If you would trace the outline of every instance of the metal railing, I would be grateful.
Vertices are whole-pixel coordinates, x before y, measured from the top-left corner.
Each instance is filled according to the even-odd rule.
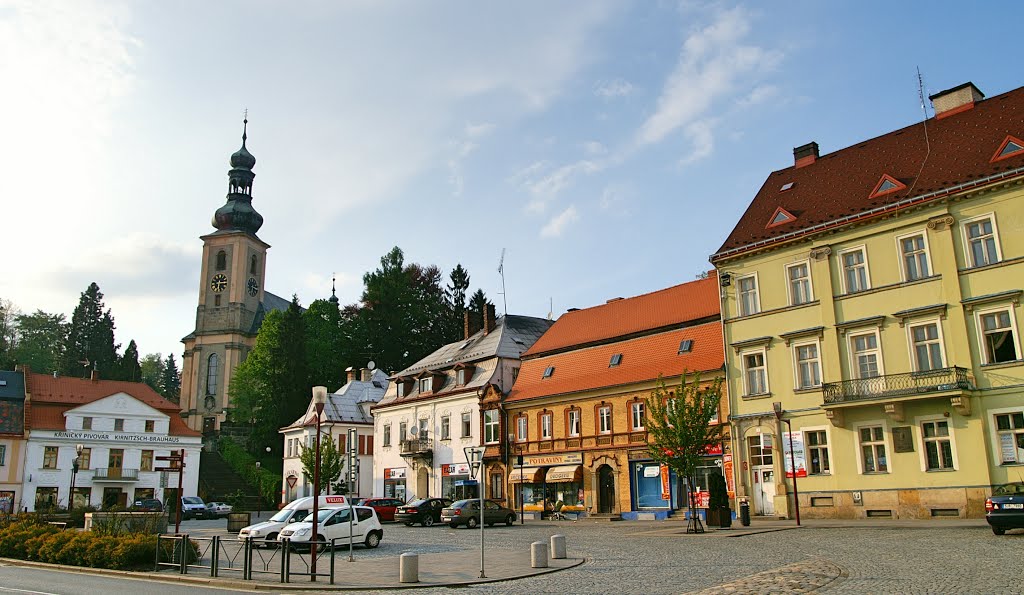
[[[241,580],[253,580],[253,574],[275,575],[281,583],[289,583],[293,577],[327,578],[330,584],[335,584],[335,552],[349,547],[349,537],[334,538],[319,545],[316,557],[318,562],[324,560],[328,566],[327,571],[312,573],[312,558],[308,544],[294,545],[287,539],[271,543],[259,538],[248,538],[244,540],[224,539],[219,536],[207,537],[191,537],[187,534],[159,534],[157,538],[155,570],[171,568],[180,574],[198,571],[208,572],[210,577],[220,577],[226,572],[239,572]],[[266,552],[260,550],[261,545],[266,546]]]
[[[93,480],[108,481],[137,481],[139,470],[126,468],[114,467],[100,467],[93,469]]]
[[[951,367],[921,372],[912,372],[841,381],[822,385],[823,400],[825,404],[833,404],[918,395],[937,392],[960,390],[971,390],[971,386],[967,369],[959,367]]]
[[[431,452],[432,448],[432,442],[428,436],[421,436],[415,439],[401,440],[400,443],[400,455],[415,454],[422,454]]]

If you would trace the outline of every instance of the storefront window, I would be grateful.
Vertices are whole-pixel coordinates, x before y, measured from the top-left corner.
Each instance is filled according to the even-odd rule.
[[[385,480],[384,489],[384,497],[395,498],[405,502],[406,500],[406,483],[404,479],[399,480]]]
[[[663,499],[665,488],[661,465],[652,461],[651,463],[632,463],[633,479],[635,488],[637,508],[670,508],[670,499]]]

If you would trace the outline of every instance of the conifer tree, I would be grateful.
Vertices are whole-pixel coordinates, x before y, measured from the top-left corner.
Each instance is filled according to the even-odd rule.
[[[131,340],[119,360],[119,379],[135,382],[141,381],[141,368],[139,360],[139,355],[137,346],[134,340]]]
[[[66,374],[76,376],[88,376],[90,370],[96,370],[102,378],[118,378],[118,346],[115,342],[114,333],[115,328],[114,319],[109,309],[105,309],[103,294],[97,284],[93,281],[80,296],[80,300],[73,313],[68,335],[67,344],[62,370]]]
[[[161,388],[160,393],[167,399],[175,403],[180,403],[180,374],[173,354],[169,354],[164,362],[160,384]]]

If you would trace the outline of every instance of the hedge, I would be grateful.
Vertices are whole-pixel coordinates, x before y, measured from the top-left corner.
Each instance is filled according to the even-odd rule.
[[[157,536],[137,533],[114,536],[90,532],[64,531],[55,526],[40,521],[32,516],[0,525],[0,557],[5,557],[66,565],[125,570],[152,567],[156,552]]]

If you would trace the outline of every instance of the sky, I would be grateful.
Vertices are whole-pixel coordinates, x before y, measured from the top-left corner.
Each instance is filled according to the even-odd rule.
[[[89,282],[97,281],[116,320],[118,343],[136,340],[141,353],[182,354],[181,338],[193,330],[200,278],[201,236],[213,231],[209,219],[225,201],[229,155],[240,147],[243,111],[249,110],[248,148],[256,158],[253,205],[266,220],[258,236],[269,244],[266,290],[307,303],[330,295],[332,274],[343,305],[359,300],[363,276],[395,245],[413,262],[438,265],[445,274],[460,263],[502,312],[545,317],[682,283],[709,269],[708,257],[718,249],[769,173],[793,165],[792,148],[816,140],[823,155],[923,119],[918,69],[927,95],[971,80],[989,97],[1024,85],[1017,49],[1024,6],[1021,2],[723,2],[628,0],[477,2],[300,1],[0,1],[0,200],[4,234],[0,294],[23,310],[71,313]]]

